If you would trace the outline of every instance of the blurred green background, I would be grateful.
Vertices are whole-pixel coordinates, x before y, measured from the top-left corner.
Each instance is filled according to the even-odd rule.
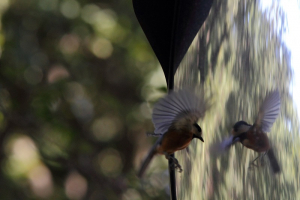
[[[106,199],[110,200],[169,199],[167,162],[163,155],[154,159],[145,178],[140,181],[136,176],[136,169],[156,138],[148,138],[145,133],[153,131],[151,111],[154,102],[167,91],[163,73],[135,17],[130,0],[119,1],[115,0],[0,0],[0,147],[0,199]],[[177,175],[178,199],[300,199],[300,186],[299,123],[289,90],[292,79],[292,69],[290,63],[290,53],[282,39],[282,35],[285,30],[285,14],[275,0],[269,10],[262,11],[259,1],[235,0],[231,1],[215,0],[210,14],[184,59],[175,76],[175,88],[204,85],[213,106],[199,123],[203,130],[205,143],[191,142],[189,155],[184,150],[176,154],[183,166],[184,172]],[[251,171],[247,167],[258,154],[237,144],[226,155],[215,155],[211,145],[228,136],[232,126],[238,119],[253,122],[261,102],[267,91],[278,87],[282,97],[282,110],[269,135],[282,169],[282,174],[274,176],[267,164]]]

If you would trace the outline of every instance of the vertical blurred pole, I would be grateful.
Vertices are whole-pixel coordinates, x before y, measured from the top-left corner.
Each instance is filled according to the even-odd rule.
[[[168,78],[167,82],[168,88],[168,92],[170,93],[174,88],[174,75],[175,77],[174,68],[175,59],[174,57],[176,48],[174,46],[176,43],[176,35],[178,24],[178,15],[177,15],[179,7],[179,1],[181,0],[173,0],[175,1],[174,12],[175,14],[173,20],[173,28],[171,36],[171,41],[172,41],[170,50],[170,54]],[[170,194],[171,200],[177,200],[176,183],[176,179],[174,165],[174,159],[170,159],[168,163],[169,167],[170,187]],[[175,156],[173,153],[170,157],[175,158]]]
[[[176,192],[176,181],[175,170],[173,166],[174,166],[174,160],[172,159],[171,158],[168,162],[169,167],[170,185],[170,192],[171,200],[175,200],[177,199]],[[168,92],[170,92],[174,87],[174,78],[173,71],[173,67],[170,63],[168,83]],[[172,154],[171,157],[174,158],[175,158],[174,154]],[[172,63],[174,62],[169,62]]]

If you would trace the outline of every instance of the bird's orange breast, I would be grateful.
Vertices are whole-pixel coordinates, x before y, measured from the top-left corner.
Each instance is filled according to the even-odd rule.
[[[247,132],[246,137],[242,142],[242,144],[248,148],[252,149],[258,152],[264,152],[268,150],[269,150],[270,147],[268,138],[266,134],[260,129],[255,128],[257,127],[251,127],[249,131]]]
[[[161,143],[157,149],[157,152],[161,154],[162,154],[165,152],[169,154],[171,154],[175,152],[176,151],[181,150],[187,147],[190,143],[193,138],[193,134],[190,132],[173,130],[169,130],[164,136]]]

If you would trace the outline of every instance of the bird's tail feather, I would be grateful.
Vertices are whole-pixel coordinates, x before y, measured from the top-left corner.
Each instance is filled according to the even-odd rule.
[[[280,168],[279,164],[276,158],[272,149],[269,149],[267,153],[267,155],[269,159],[272,170],[274,173],[275,174],[280,172],[281,171]]]
[[[153,157],[156,153],[157,146],[160,144],[163,136],[161,136],[152,147],[149,151],[147,156],[144,160],[139,170],[138,175],[139,178],[142,178],[145,172]]]

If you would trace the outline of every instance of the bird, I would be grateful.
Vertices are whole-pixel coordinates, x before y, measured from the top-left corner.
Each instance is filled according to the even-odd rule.
[[[273,124],[276,120],[280,112],[280,106],[281,104],[279,90],[274,90],[267,95],[259,110],[257,117],[253,125],[249,124],[244,121],[239,121],[235,123],[231,131],[232,135],[228,138],[223,141],[220,146],[222,150],[228,150],[230,146],[238,142],[239,142],[244,146],[257,152],[266,154],[269,159],[272,170],[275,174],[280,172],[280,167],[278,162],[271,147],[267,134],[268,131],[269,133]],[[254,165],[254,162],[259,156],[250,163]]]
[[[198,139],[203,142],[202,133],[202,129],[197,123],[200,118],[203,118],[207,107],[207,101],[204,100],[204,95],[203,90],[200,90],[200,95],[196,95],[191,89],[182,89],[178,91],[172,91],[154,105],[152,116],[152,120],[155,128],[154,135],[159,137],[148,153],[148,154],[142,163],[138,173],[138,177],[142,177],[144,174],[153,157],[158,154],[165,155],[166,159],[175,161],[172,167],[175,169],[178,168],[180,173],[182,170],[181,166],[176,158],[171,155],[175,152],[186,148],[194,138]]]

